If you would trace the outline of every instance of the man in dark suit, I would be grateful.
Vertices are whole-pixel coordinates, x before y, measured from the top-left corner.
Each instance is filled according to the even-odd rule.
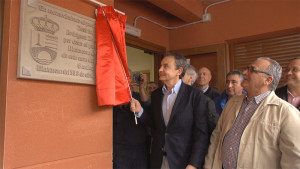
[[[182,83],[181,79],[185,74],[187,63],[185,58],[182,54],[167,53],[161,62],[161,66],[159,70],[159,78],[164,84],[164,86],[157,89],[152,93],[151,101],[151,105],[149,109],[143,109],[137,100],[133,99],[130,107],[132,111],[138,112],[139,122],[145,123],[149,122],[152,127],[152,134],[153,140],[151,150],[151,159],[150,157],[151,168],[174,168],[178,169],[183,168],[191,169],[202,168],[205,156],[207,152],[209,142],[208,131],[207,116],[205,102],[205,97],[200,89]]]
[[[198,72],[199,77],[198,80],[198,87],[203,91],[204,95],[205,95],[212,99],[212,100],[220,95],[219,91],[209,86],[209,82],[211,81],[212,77],[211,71],[206,67],[201,67]]]
[[[285,82],[286,85],[282,87],[277,89],[275,92],[277,96],[288,102],[294,106],[300,111],[300,57],[295,57],[297,58],[292,59],[289,63],[285,70],[284,78]]]

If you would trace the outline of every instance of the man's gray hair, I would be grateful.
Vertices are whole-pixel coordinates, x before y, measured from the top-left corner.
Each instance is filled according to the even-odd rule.
[[[181,66],[183,69],[183,70],[180,76],[179,77],[181,80],[182,78],[185,74],[187,66],[188,66],[187,61],[183,54],[170,52],[166,52],[168,53],[165,53],[164,57],[174,57],[175,59],[175,69],[178,70]]]
[[[193,75],[192,84],[190,85],[193,85],[198,77],[198,74],[194,66],[190,65],[188,65],[187,68],[186,73],[189,75]]]
[[[270,64],[266,71],[267,72],[273,77],[273,80],[271,84],[270,83],[270,88],[273,92],[275,90],[280,80],[282,73],[282,68],[279,63],[272,59],[267,57],[261,57],[256,59],[257,60],[266,60],[270,62]]]
[[[244,79],[242,72],[239,70],[233,70],[229,72],[228,72],[226,76],[226,78],[231,75],[239,75],[240,81],[242,83]]]

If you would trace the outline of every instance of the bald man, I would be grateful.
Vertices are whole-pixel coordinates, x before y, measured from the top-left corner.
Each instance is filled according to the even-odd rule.
[[[199,77],[198,80],[198,87],[202,90],[204,94],[212,99],[212,100],[217,97],[220,96],[219,90],[218,92],[216,89],[212,88],[209,86],[209,82],[210,82],[212,77],[211,72],[207,67],[201,67],[198,72]]]

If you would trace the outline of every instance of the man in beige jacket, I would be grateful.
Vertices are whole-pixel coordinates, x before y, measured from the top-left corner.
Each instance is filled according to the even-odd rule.
[[[233,97],[226,105],[220,118],[216,128],[211,137],[211,144],[205,160],[204,168],[211,169],[242,169],[300,169],[300,112],[293,106],[279,98],[273,93],[280,79],[282,68],[276,61],[268,58],[258,58],[243,71],[244,79],[242,85],[247,92],[246,94]]]

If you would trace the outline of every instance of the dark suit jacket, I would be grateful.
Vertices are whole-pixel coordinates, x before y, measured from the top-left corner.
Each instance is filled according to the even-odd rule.
[[[145,109],[143,114],[139,120],[144,122],[151,119],[152,123],[152,135],[153,139],[151,151],[151,168],[160,168],[162,163],[163,153],[163,148],[165,148],[170,168],[175,169],[185,168],[189,164],[190,164],[196,167],[202,167],[209,143],[208,130],[208,123],[205,102],[205,97],[200,89],[182,83],[174,105],[172,111],[168,125],[166,127],[164,120],[162,110],[163,93],[161,87],[153,92],[151,98],[151,106],[149,110]]]
[[[206,100],[206,104],[208,120],[208,125],[209,137],[209,139],[211,135],[217,124],[219,118],[219,114],[217,112],[216,107],[214,101],[207,96],[205,96]]]
[[[211,87],[207,88],[209,89],[203,94],[205,95],[212,99],[212,100],[217,97],[221,95],[220,94],[219,91]]]
[[[145,125],[141,124],[136,125],[135,122],[134,113],[130,111],[129,104],[130,103],[127,104],[113,107],[113,144],[119,144],[125,146],[145,146],[146,142],[147,134]],[[142,103],[140,99],[140,97],[139,93],[133,92],[132,95],[133,97],[141,102],[143,106],[147,103]]]
[[[282,86],[284,87],[279,88],[275,91],[276,95],[282,99],[288,102],[288,99],[287,86]],[[300,103],[296,108],[300,111]]]

